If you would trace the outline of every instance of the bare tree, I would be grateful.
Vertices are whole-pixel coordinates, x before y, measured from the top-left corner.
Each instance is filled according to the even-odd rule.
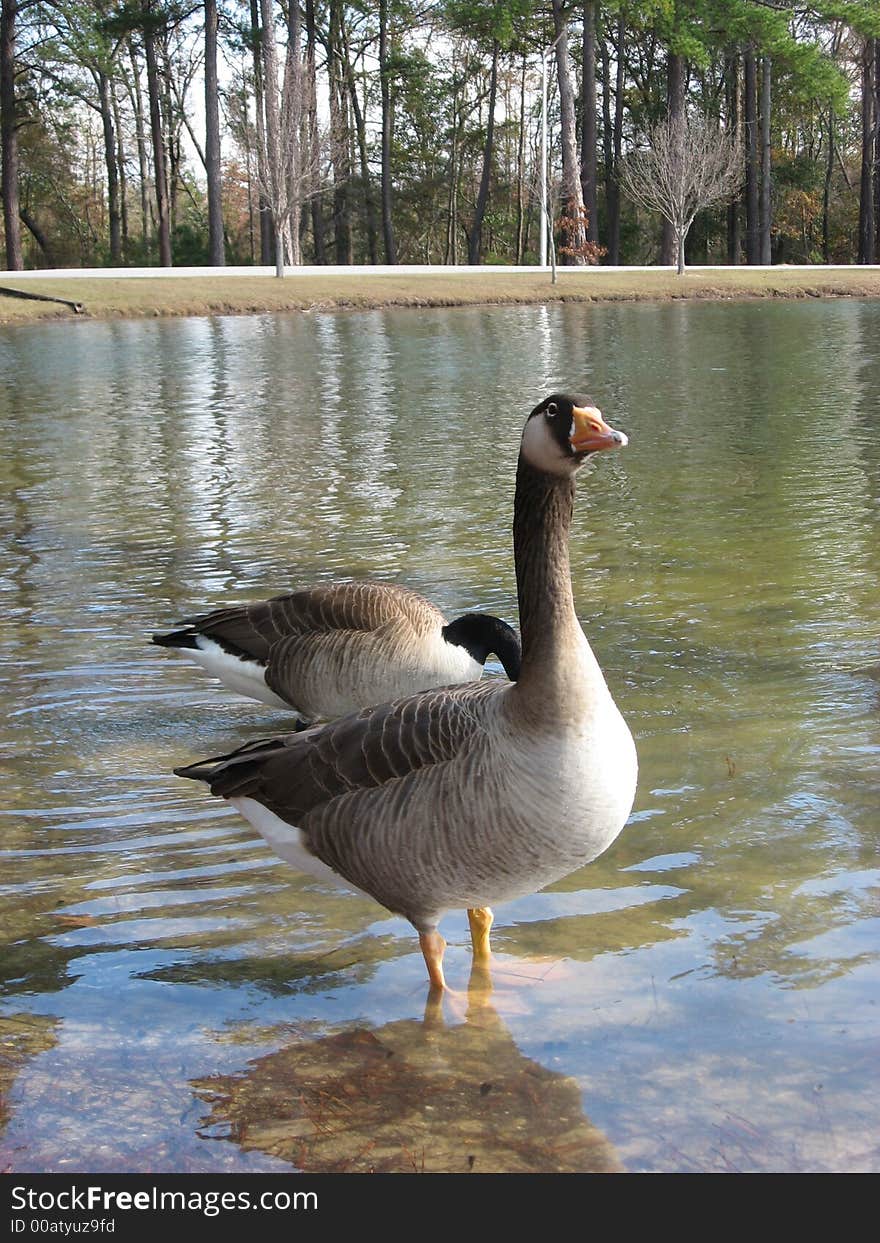
[[[562,207],[569,235],[564,262],[578,265],[586,261],[584,247],[587,241],[586,220],[577,150],[574,89],[568,51],[568,24],[569,10],[562,0],[552,0],[560,110],[562,169]]]
[[[263,109],[257,113],[257,134],[258,178],[261,192],[272,218],[275,240],[276,276],[284,277],[285,240],[290,262],[295,265],[302,262],[300,239],[300,217],[303,204],[319,182],[310,161],[310,145],[307,140],[306,102],[297,6],[291,23],[283,79],[279,82],[278,52],[275,35],[271,0],[260,0],[262,32]]]
[[[671,225],[676,243],[678,274],[684,273],[684,242],[698,211],[729,198],[736,191],[741,177],[739,152],[734,139],[702,117],[683,113],[677,117],[672,117],[648,129],[646,148],[630,153],[620,166],[621,186],[628,197],[647,210],[659,212]]]

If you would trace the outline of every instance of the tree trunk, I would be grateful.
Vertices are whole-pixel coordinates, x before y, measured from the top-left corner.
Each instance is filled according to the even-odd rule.
[[[50,269],[56,266],[53,250],[44,232],[24,206],[20,211],[20,218],[32,235],[42,251],[45,258],[45,266]]]
[[[256,266],[254,195],[253,162],[253,152],[250,127],[245,125],[243,138],[244,144],[247,187],[248,233],[250,264]],[[242,115],[247,116],[247,88],[243,85],[241,90],[242,106]]]
[[[613,188],[611,244],[615,264],[620,264],[620,197],[619,172],[623,146],[624,103],[625,97],[625,62],[624,53],[626,33],[626,8],[622,5],[618,16],[617,38],[617,63],[615,87],[615,105],[613,135],[613,157],[612,184]]]
[[[379,263],[377,222],[370,171],[365,116],[358,97],[356,76],[351,61],[349,43],[346,35],[345,40],[345,70],[354,121],[364,199],[367,234],[368,259],[371,266]]]
[[[319,166],[319,141],[317,115],[316,56],[315,52],[317,32],[314,0],[306,0],[305,10],[306,24],[306,69],[308,100],[307,107],[308,117],[309,161],[315,178],[310,198],[310,208],[315,264],[326,264],[326,253],[322,199],[317,182]]]
[[[95,69],[93,73],[97,87],[104,144],[104,154],[106,170],[110,258],[113,266],[120,266],[122,259],[122,240],[119,183],[116,142],[110,92],[110,82],[105,72]]]
[[[130,244],[129,239],[129,228],[127,198],[127,180],[123,130],[120,119],[119,101],[112,78],[110,84],[110,94],[116,140],[116,160],[119,178],[119,194],[122,252],[122,262],[127,263],[129,259]]]
[[[458,150],[459,128],[458,97],[458,83],[453,56],[453,64],[451,86],[452,95],[451,144],[449,166],[449,182],[447,210],[446,244],[444,254],[444,264],[457,265],[457,231],[458,225],[457,204]]]
[[[771,58],[766,55],[762,59],[761,94],[760,101],[761,131],[761,181],[760,204],[760,264],[769,266],[772,260],[771,243],[771,92]]]
[[[342,72],[342,0],[330,0],[328,42],[328,74],[331,139],[331,160],[333,167],[334,191],[334,246],[336,263],[346,266],[352,262],[352,242],[348,192],[350,176],[349,148],[350,144],[347,102],[347,91]]]
[[[515,261],[517,265],[522,264],[524,256],[524,214],[525,192],[524,180],[525,166],[526,99],[527,56],[523,52],[521,66],[520,98],[516,176],[517,193],[516,210]]]
[[[860,198],[858,235],[858,262],[862,264],[873,264],[875,260],[874,179],[875,131],[875,83],[874,79],[876,42],[873,38],[865,39],[861,60],[862,76],[861,123],[862,144],[861,153]]]
[[[683,232],[675,233],[677,273],[679,275],[683,275],[685,268],[685,236]]]
[[[391,145],[392,131],[392,119],[388,65],[388,0],[379,0],[379,63],[381,106],[381,188],[382,222],[386,263],[397,264],[397,252],[392,217]]]
[[[685,58],[678,54],[670,52],[667,58],[667,116],[670,121],[677,120],[684,112],[687,69]],[[669,221],[664,219],[661,236],[661,245],[660,264],[667,266],[677,262],[677,241],[674,228]]]
[[[221,153],[217,57],[217,45],[218,23],[217,0],[204,0],[205,24],[205,65],[204,69],[206,122],[205,159],[207,186],[209,240],[209,262],[211,266],[225,266],[222,197]]]
[[[156,40],[157,62],[161,92],[162,124],[165,140],[166,166],[166,182],[169,210],[169,228],[172,235],[177,225],[179,192],[182,183],[180,173],[182,158],[180,138],[180,122],[175,123],[175,112],[172,95],[172,82],[174,71],[172,67],[167,28],[161,31],[161,38]]]
[[[264,94],[261,46],[262,46],[260,17],[258,8],[259,0],[249,0],[250,6],[251,34],[251,45],[254,73],[255,109],[258,117],[264,116]],[[274,261],[274,251],[275,237],[271,215],[265,195],[261,189],[259,193],[260,253],[260,265],[269,267]]]
[[[5,237],[6,267],[10,272],[24,270],[20,223],[19,192],[19,160],[17,134],[15,83],[15,59],[17,0],[3,0],[0,15],[0,146],[2,150],[2,193]]]
[[[624,70],[623,44],[625,33],[624,17],[622,9],[617,19],[616,46],[615,106],[612,122],[611,97],[611,59],[607,40],[603,40],[601,49],[603,68],[603,144],[606,209],[608,220],[608,230],[607,263],[612,266],[618,266],[620,262],[620,189],[617,175],[622,145]]]
[[[583,115],[580,176],[584,206],[587,216],[586,232],[587,240],[594,243],[598,242],[597,183],[597,167],[598,145],[596,68],[597,52],[596,14],[598,0],[583,0],[582,83],[582,107]]]
[[[875,261],[880,257],[880,36],[873,39],[875,49],[874,66],[874,91],[875,95],[874,112],[874,131],[875,135],[874,154],[874,207],[875,241],[874,249]]]
[[[584,206],[581,188],[576,136],[574,90],[569,62],[567,34],[567,11],[562,0],[552,0],[554,30],[557,40],[555,48],[560,104],[561,141],[563,173],[562,178],[562,209],[567,221],[566,251],[570,252],[563,255],[563,262],[578,265],[586,262],[582,252],[586,241],[584,222]]]
[[[275,274],[277,278],[284,278],[284,244],[283,231],[276,220],[273,227],[274,235],[275,269]]]
[[[734,51],[725,57],[725,87],[727,132],[732,136],[737,136],[740,127],[739,106],[739,58]],[[740,213],[740,200],[735,196],[727,206],[727,256],[729,264],[737,266],[740,262],[741,238]]]
[[[263,161],[262,179],[267,207],[267,215],[271,218],[274,258],[277,277],[284,277],[284,252],[283,239],[287,216],[285,210],[285,170],[281,147],[280,94],[278,76],[278,58],[273,19],[272,0],[260,0],[260,31],[262,58],[264,122]]]
[[[155,35],[152,13],[152,0],[145,0],[144,13],[144,43],[147,73],[150,119],[153,151],[155,191],[156,199],[160,266],[172,267],[172,260],[165,152],[165,141],[162,122],[159,79],[156,54]]]
[[[822,237],[822,249],[823,263],[828,264],[830,260],[829,220],[831,189],[835,154],[834,113],[833,107],[829,106],[828,117],[828,126],[827,147],[823,194]]]
[[[756,64],[754,47],[749,45],[744,56],[744,115],[746,174],[746,259],[748,264],[757,264],[760,260],[759,186],[758,166],[758,130]]]
[[[500,50],[498,41],[494,40],[490,74],[486,136],[483,153],[481,177],[475,210],[468,237],[468,265],[477,265],[481,262],[482,252],[482,227],[489,196],[494,137],[494,117],[496,100],[498,59]]]
[[[147,144],[144,122],[144,114],[140,72],[133,44],[129,41],[128,46],[129,56],[132,68],[133,96],[140,182],[141,224],[143,255],[145,259],[149,256],[150,248],[149,208],[147,191],[148,177]]]
[[[296,2],[288,5],[288,46],[285,73],[285,89],[290,128],[289,139],[291,146],[289,156],[290,164],[287,169],[288,185],[287,201],[290,242],[290,262],[294,265],[302,265],[301,229],[305,188],[302,140],[304,135],[303,119],[305,115],[304,102],[301,14],[300,4]]]

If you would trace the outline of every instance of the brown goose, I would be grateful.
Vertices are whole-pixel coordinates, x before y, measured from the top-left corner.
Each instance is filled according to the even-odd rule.
[[[218,610],[186,621],[179,630],[152,636],[154,644],[182,649],[231,690],[279,708],[294,709],[301,721],[325,720],[435,686],[479,680],[489,653],[496,653],[511,681],[518,677],[521,652],[517,633],[498,617],[470,612],[449,623],[441,611],[419,593],[400,586],[367,581],[325,583],[261,602]]]
[[[618,836],[632,808],[638,764],[632,736],[613,700],[575,613],[569,569],[568,538],[575,492],[575,474],[591,454],[627,444],[626,437],[610,428],[595,407],[570,396],[552,395],[535,408],[527,420],[521,440],[514,507],[514,545],[522,638],[522,667],[518,682],[489,681],[441,688],[370,708],[325,726],[251,743],[230,754],[176,769],[178,775],[207,781],[212,793],[227,798],[281,857],[303,871],[360,890],[409,920],[417,929],[432,988],[445,988],[442,961],[445,944],[437,925],[445,910],[467,908],[475,957],[487,956],[493,904],[534,892],[594,859]]]

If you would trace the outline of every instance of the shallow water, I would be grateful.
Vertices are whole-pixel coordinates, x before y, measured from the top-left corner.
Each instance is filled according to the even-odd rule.
[[[815,303],[514,308],[54,325],[2,331],[0,618],[3,792],[0,907],[4,988],[0,1013],[0,1168],[20,1171],[461,1170],[801,1171],[878,1170],[878,783],[880,663],[880,303]],[[476,607],[516,620],[510,524],[517,437],[527,410],[553,388],[588,391],[631,444],[582,476],[571,538],[577,610],[636,738],[642,771],[632,820],[604,857],[555,886],[496,911],[494,992],[476,979],[469,999],[426,1014],[424,968],[411,927],[366,899],[328,890],[280,865],[233,811],[170,773],[173,766],[288,727],[286,716],[227,693],[178,655],[149,646],[148,635],[195,611],[337,576],[367,574],[423,589],[451,615]],[[444,920],[449,983],[464,991],[471,967],[465,917],[456,912]]]

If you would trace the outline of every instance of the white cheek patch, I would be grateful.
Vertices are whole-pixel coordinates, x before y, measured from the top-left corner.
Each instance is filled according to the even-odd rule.
[[[545,419],[536,416],[527,423],[522,436],[521,449],[523,455],[532,466],[546,473],[559,474],[570,474],[572,467],[572,459],[564,453],[556,441]]]

